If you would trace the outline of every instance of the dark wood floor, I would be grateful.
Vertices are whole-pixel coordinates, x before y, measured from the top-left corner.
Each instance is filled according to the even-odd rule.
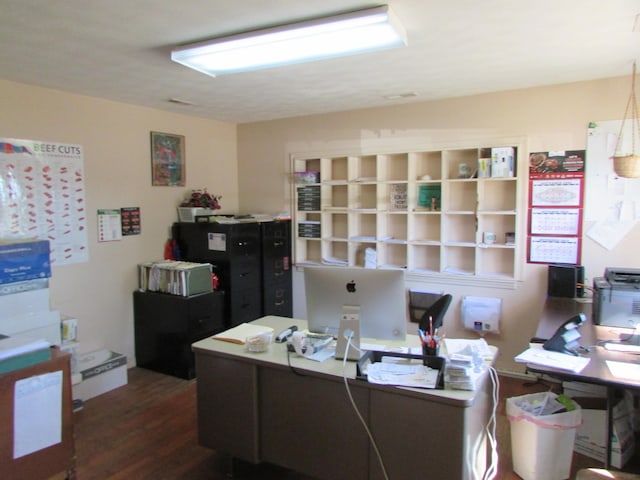
[[[77,462],[76,471],[78,480],[130,479],[143,480],[217,480],[226,479],[228,461],[213,451],[198,445],[195,389],[197,380],[188,381],[139,368],[128,370],[128,384],[85,402],[83,409],[74,414]],[[498,448],[500,459],[497,480],[516,480],[521,477],[512,472],[509,422],[505,415],[505,398],[549,389],[547,385],[540,383],[532,385],[521,379],[501,376],[497,426]],[[234,477],[245,480],[309,480],[305,477],[274,466],[235,464]],[[600,466],[599,462],[575,453],[572,465],[572,479],[576,469],[590,466]]]

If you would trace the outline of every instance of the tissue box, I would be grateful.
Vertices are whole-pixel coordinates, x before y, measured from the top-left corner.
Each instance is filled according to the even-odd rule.
[[[51,276],[49,252],[50,254],[49,241],[45,240],[39,241],[19,241],[0,244],[0,284],[19,282],[35,279],[46,278]]]

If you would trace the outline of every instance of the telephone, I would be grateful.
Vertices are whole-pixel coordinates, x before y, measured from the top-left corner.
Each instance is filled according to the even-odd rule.
[[[556,331],[550,339],[544,342],[543,348],[547,350],[578,355],[577,351],[580,347],[579,340],[581,336],[578,329],[586,320],[586,316],[581,313],[572,317],[561,325]]]

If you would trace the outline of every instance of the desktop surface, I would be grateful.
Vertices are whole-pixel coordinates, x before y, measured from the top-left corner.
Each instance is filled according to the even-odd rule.
[[[355,380],[357,376],[357,362],[349,361],[344,364],[342,360],[330,358],[322,362],[317,362],[287,351],[286,343],[272,343],[266,352],[256,353],[247,351],[243,345],[217,340],[209,337],[192,344],[193,351],[197,353],[220,355],[231,358],[238,358],[262,365],[275,366],[279,368],[302,370],[307,374],[314,376],[347,378]],[[393,389],[397,388],[421,395],[429,395],[440,398],[444,401],[465,405],[472,404],[478,392],[463,390],[449,390],[423,389],[369,384],[361,380],[357,380],[368,385],[372,388]],[[272,327],[275,335],[293,325],[297,326],[299,331],[306,331],[308,324],[306,320],[275,316],[266,316],[249,323]],[[372,338],[361,338],[361,343],[372,345],[380,345],[381,350],[392,350],[404,347],[415,348],[421,348],[419,336],[409,334],[404,341],[381,340]],[[495,358],[497,351],[496,347],[490,346]]]
[[[541,339],[549,339],[559,326],[571,317],[580,313],[586,314],[587,319],[580,329],[581,337],[580,344],[591,351],[582,355],[591,359],[586,367],[578,373],[534,365],[528,365],[527,369],[533,372],[551,374],[560,378],[618,387],[623,386],[629,388],[640,388],[640,380],[626,379],[613,376],[606,362],[611,361],[631,363],[638,363],[638,358],[636,354],[624,352],[618,352],[607,350],[603,344],[607,342],[619,342],[632,332],[633,330],[621,328],[594,324],[592,316],[592,305],[588,299],[580,298],[576,299],[572,298],[547,297],[535,336]]]

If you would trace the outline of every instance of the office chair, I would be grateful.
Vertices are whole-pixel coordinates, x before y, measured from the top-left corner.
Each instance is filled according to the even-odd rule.
[[[443,295],[429,307],[425,311],[419,323],[419,329],[429,332],[431,325],[434,330],[441,327],[443,323],[444,317],[449,307],[452,300],[452,295],[448,294]]]

